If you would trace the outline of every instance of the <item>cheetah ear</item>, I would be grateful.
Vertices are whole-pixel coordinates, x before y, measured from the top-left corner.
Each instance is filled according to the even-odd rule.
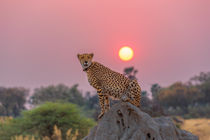
[[[90,55],[93,59],[94,54],[92,53]]]
[[[77,57],[80,58],[80,54],[77,54]]]

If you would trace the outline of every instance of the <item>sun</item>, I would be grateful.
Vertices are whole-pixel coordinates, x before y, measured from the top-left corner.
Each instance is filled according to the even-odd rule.
[[[129,47],[129,46],[126,46],[122,47],[119,51],[119,55],[120,59],[124,61],[128,61],[132,59],[133,57],[133,52],[132,48]]]

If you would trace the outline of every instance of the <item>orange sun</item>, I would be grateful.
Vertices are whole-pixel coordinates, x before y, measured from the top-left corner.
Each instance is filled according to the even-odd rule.
[[[129,46],[126,46],[122,47],[119,51],[119,55],[120,59],[124,61],[128,61],[132,59],[133,57],[133,52],[132,48],[128,47]]]

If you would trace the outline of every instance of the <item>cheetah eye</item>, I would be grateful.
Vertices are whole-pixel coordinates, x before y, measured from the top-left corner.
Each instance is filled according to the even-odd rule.
[[[88,56],[88,59],[90,59],[90,56]]]
[[[84,59],[84,56],[82,56],[81,59]]]

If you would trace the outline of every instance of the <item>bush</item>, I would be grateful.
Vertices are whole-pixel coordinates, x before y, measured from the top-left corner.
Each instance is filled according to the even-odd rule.
[[[81,139],[82,137],[86,136],[90,128],[94,126],[94,121],[91,119],[86,118],[79,113],[79,108],[75,105],[68,103],[54,103],[48,102],[38,107],[28,111],[24,111],[22,114],[22,117],[11,120],[11,122],[7,125],[2,126],[4,127],[0,127],[0,134],[1,136],[0,140],[10,140],[11,137],[17,135],[33,135],[36,137],[43,137],[45,136],[52,137],[53,133],[53,129],[55,125],[65,134],[66,133],[68,129],[72,128],[72,130],[73,134],[77,129],[79,132],[78,139]],[[65,135],[63,135],[63,138],[65,138]]]
[[[201,118],[199,117],[204,118],[210,118],[210,105],[208,104],[204,105],[200,105],[192,106],[188,106],[188,111],[189,113],[183,116],[186,118]]]

